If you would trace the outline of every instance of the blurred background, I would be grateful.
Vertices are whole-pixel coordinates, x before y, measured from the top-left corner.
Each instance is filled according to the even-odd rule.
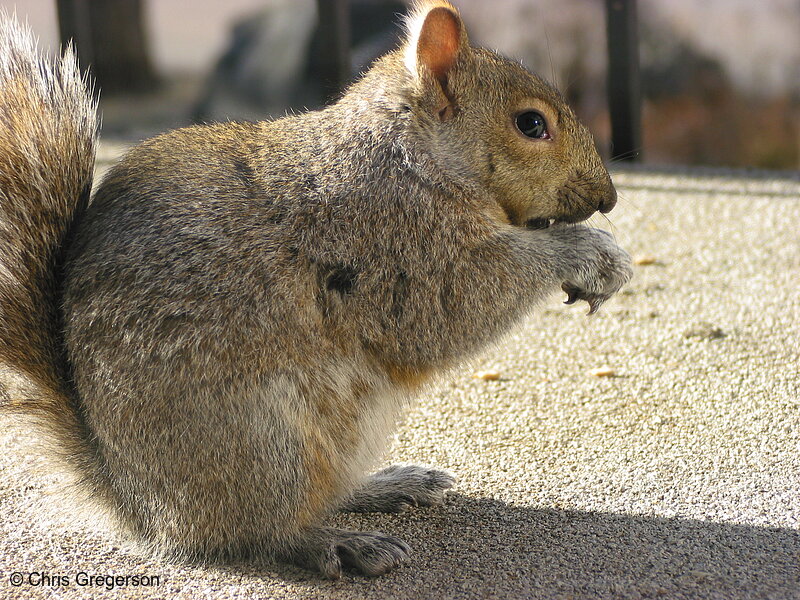
[[[333,0],[93,0],[0,0],[0,6],[27,20],[45,48],[56,49],[62,37],[76,37],[82,61],[91,65],[102,92],[103,136],[129,142],[193,122],[226,119],[257,119],[320,106],[330,98],[338,83],[325,78],[331,58],[327,36],[335,18]],[[794,170],[800,168],[800,0],[638,0],[635,14],[641,99],[641,135],[629,157],[651,165],[696,165]],[[603,154],[610,156],[611,130],[607,89],[608,56],[605,0],[456,0],[474,42],[522,61],[527,67],[557,85],[592,131]],[[350,37],[348,77],[355,77],[376,57],[396,45],[406,4],[403,0],[350,0],[349,16],[341,26]]]

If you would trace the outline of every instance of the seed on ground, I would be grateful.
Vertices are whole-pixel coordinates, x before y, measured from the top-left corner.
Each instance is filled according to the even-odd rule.
[[[596,377],[611,377],[616,376],[616,371],[613,367],[605,366],[603,367],[595,368],[590,370],[589,374]]]
[[[479,379],[486,381],[494,381],[500,379],[500,373],[497,371],[490,370],[488,371],[482,371],[476,372],[473,376],[474,378]]]

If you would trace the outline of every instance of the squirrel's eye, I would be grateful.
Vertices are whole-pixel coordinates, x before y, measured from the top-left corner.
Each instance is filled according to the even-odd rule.
[[[517,127],[521,133],[530,138],[543,139],[550,139],[547,127],[546,121],[543,115],[535,111],[528,111],[522,113],[517,116],[515,122]]]

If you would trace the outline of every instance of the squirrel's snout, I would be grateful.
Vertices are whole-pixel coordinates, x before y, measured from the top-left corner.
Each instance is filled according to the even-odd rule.
[[[613,209],[617,202],[617,194],[616,190],[612,184],[611,186],[608,195],[600,200],[597,210],[602,213],[608,213]]]

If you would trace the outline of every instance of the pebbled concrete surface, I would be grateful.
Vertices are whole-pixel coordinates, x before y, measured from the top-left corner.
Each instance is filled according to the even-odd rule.
[[[177,566],[139,556],[90,521],[81,526],[39,508],[51,504],[48,490],[55,477],[37,474],[37,461],[17,434],[4,433],[0,472],[0,598],[399,598],[541,598],[800,599],[800,198],[800,176],[712,172],[636,171],[614,173],[622,199],[610,217],[619,242],[641,260],[632,284],[589,319],[584,305],[567,308],[557,295],[522,323],[502,342],[426,390],[397,433],[385,462],[420,462],[451,470],[460,479],[444,506],[412,510],[400,515],[338,515],[331,523],[400,535],[415,548],[410,563],[380,579],[347,577],[337,582],[320,581],[299,570],[256,564],[223,567]],[[77,573],[160,576],[160,585],[149,587],[89,588],[76,585]],[[12,587],[9,578],[14,571],[65,575],[68,585]],[[487,382],[471,377],[477,370],[498,370],[501,379]],[[594,368],[609,368],[616,376],[591,376]]]

